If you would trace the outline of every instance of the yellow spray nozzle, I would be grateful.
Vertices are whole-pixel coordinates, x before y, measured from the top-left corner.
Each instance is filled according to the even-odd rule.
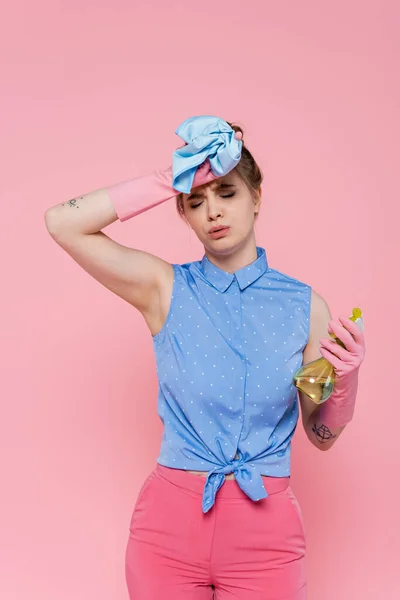
[[[362,312],[360,308],[356,307],[357,308],[354,308],[352,312],[352,317],[351,315],[350,320],[354,321],[362,317]]]
[[[362,312],[360,308],[359,307],[355,307],[352,311],[352,315],[348,318],[355,323],[358,319],[362,318]],[[338,343],[344,347],[342,343],[333,333],[329,333],[330,337]]]

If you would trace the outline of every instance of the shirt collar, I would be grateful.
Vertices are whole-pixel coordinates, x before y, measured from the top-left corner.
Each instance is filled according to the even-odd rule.
[[[224,271],[215,265],[204,255],[200,264],[200,269],[208,281],[221,292],[225,292],[234,281],[235,277],[241,290],[243,290],[254,282],[266,272],[268,265],[265,251],[262,247],[257,247],[257,259],[250,264],[240,269],[232,274]]]

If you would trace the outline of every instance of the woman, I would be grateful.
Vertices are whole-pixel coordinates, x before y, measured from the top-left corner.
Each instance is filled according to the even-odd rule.
[[[174,167],[105,188],[48,209],[45,222],[51,235],[86,271],[141,312],[153,337],[159,383],[158,406],[164,429],[158,463],[143,484],[133,512],[126,554],[126,575],[130,598],[137,600],[166,598],[204,600],[215,597],[219,600],[298,600],[306,598],[305,532],[299,505],[290,487],[290,451],[299,411],[293,375],[300,365],[323,356],[332,362],[336,373],[335,389],[329,400],[319,406],[300,393],[303,426],[310,441],[322,451],[331,448],[353,416],[359,368],[364,355],[364,336],[350,319],[332,320],[327,304],[311,287],[270,267],[264,249],[256,245],[254,225],[261,209],[262,173],[243,141],[242,129],[215,117],[192,117],[178,129],[187,145],[174,153]],[[100,230],[118,219],[122,222],[174,197],[178,210],[205,248],[202,260],[174,266],[148,253],[119,245]],[[177,156],[191,166],[192,177],[186,187],[176,185],[179,178]],[[325,336],[332,331],[344,344],[345,350]],[[222,173],[215,174],[216,157],[224,157]],[[193,162],[199,164],[193,177]]]

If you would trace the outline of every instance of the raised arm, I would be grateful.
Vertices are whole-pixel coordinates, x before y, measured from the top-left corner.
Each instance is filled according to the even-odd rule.
[[[138,309],[145,316],[147,321],[153,323],[160,310],[161,290],[172,286],[173,277],[172,266],[162,259],[145,252],[122,245],[111,239],[101,230],[118,219],[123,199],[118,196],[116,186],[98,190],[78,197],[49,208],[45,215],[45,222],[49,233],[59,246],[65,250],[83,269],[103,285]],[[139,206],[140,200],[134,194],[134,185],[132,185],[131,195],[125,196],[125,204],[131,206],[132,212],[143,209],[143,205]],[[148,192],[151,197],[151,185],[148,185]],[[170,197],[174,194],[172,189]]]

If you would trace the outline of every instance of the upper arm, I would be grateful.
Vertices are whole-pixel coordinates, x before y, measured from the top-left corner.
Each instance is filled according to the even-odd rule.
[[[320,339],[328,336],[328,324],[332,317],[328,306],[324,299],[312,289],[311,299],[310,316],[310,331],[308,343],[303,352],[303,365],[315,360],[321,358],[319,342]],[[299,397],[301,408],[303,426],[306,426],[312,414],[318,407],[308,396],[299,391]]]
[[[171,264],[149,253],[124,246],[111,239],[101,231],[92,234],[73,233],[69,232],[65,234],[53,235],[56,242],[88,273],[107,288],[134,306],[142,313],[155,312],[159,310],[161,290],[171,284],[173,280],[173,268]]]

